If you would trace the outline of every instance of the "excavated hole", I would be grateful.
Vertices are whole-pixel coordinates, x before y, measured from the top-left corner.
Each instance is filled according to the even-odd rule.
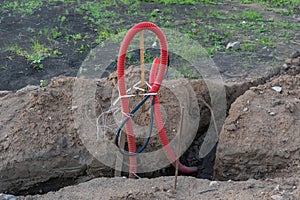
[[[213,169],[215,158],[217,144],[206,157],[201,159],[199,157],[199,150],[205,136],[206,130],[208,129],[208,125],[197,132],[195,139],[192,144],[180,159],[183,164],[190,166],[196,166],[200,169],[198,174],[193,174],[190,176],[207,179],[212,179],[213,175]],[[28,189],[20,190],[15,188],[7,192],[14,195],[27,195],[44,194],[51,191],[56,191],[62,188],[67,186],[74,185],[90,180],[95,177],[100,177],[96,174],[93,178],[85,172],[87,171],[82,171],[82,173],[77,176],[71,177],[63,177],[53,178],[47,181],[36,184]],[[242,84],[232,88],[228,87],[226,89],[228,101],[227,109],[229,109],[231,104],[236,98],[244,93],[250,87],[260,84],[264,83],[272,77],[278,74],[273,74],[269,76],[264,78],[258,79],[249,83]],[[163,169],[149,173],[136,174],[140,177],[145,178],[153,178],[163,176],[172,176],[175,174],[175,170],[173,166],[170,166]],[[106,174],[107,177],[113,177],[113,168],[110,173]],[[176,56],[170,58],[171,62],[176,62]],[[139,54],[137,52],[133,52],[134,56],[139,59]],[[127,173],[122,173],[122,176],[127,176]],[[209,113],[207,118],[211,118]],[[180,66],[179,62],[176,63]],[[127,68],[130,64],[127,64]]]

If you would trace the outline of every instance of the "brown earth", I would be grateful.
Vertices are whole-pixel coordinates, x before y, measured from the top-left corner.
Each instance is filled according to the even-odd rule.
[[[220,135],[215,166],[216,171],[215,178],[219,180],[229,179],[238,180],[245,180],[251,178],[260,178],[282,176],[292,176],[300,170],[300,148],[299,144],[300,132],[300,75],[292,76],[286,75],[271,79],[267,84],[256,87],[252,87],[236,100],[232,105]],[[276,87],[283,90],[279,92],[275,91]]]
[[[244,196],[248,199],[262,198],[269,199],[284,197],[291,199],[296,199],[297,195],[299,167],[298,144],[296,139],[299,134],[298,124],[299,110],[299,75],[285,75],[270,80],[267,84],[252,87],[251,86],[258,83],[254,81],[236,85],[231,83],[226,86],[228,94],[236,97],[236,92],[250,88],[245,94],[241,96],[232,104],[219,139],[215,169],[215,180],[229,179],[236,180],[243,180],[251,178],[260,178],[260,180],[249,180],[245,182],[213,182],[181,177],[184,181],[183,189],[175,192],[171,190],[173,178],[142,179],[150,190],[144,190],[136,186],[134,180],[129,182],[135,190],[129,191],[127,186],[119,195],[112,194],[108,189],[108,194],[102,199],[125,199],[131,197],[135,199],[149,198],[150,199],[187,196],[196,199],[198,194],[204,198],[215,198],[230,199],[234,197]],[[96,160],[91,155],[83,145],[73,119],[72,110],[76,109],[72,103],[72,90],[75,78],[58,77],[53,79],[49,86],[44,88],[33,86],[25,88],[15,93],[3,93],[1,99],[1,174],[1,184],[2,192],[9,192],[17,194],[43,193],[63,186],[82,182],[98,176],[113,176],[113,171]],[[202,116],[200,122],[207,122],[201,125],[194,142],[182,159],[189,163],[202,166],[204,161],[198,157],[200,147],[203,141],[203,134],[210,118],[209,110],[203,103],[204,98],[209,103],[208,91],[202,80],[193,80],[191,82],[201,108]],[[64,189],[57,193],[48,193],[49,196],[31,197],[50,199],[60,196],[87,195],[81,187],[86,187],[91,189],[100,182],[105,182],[103,188],[109,187],[109,181],[121,181],[123,179],[96,179],[85,184]],[[115,76],[96,81],[99,94],[96,97],[103,109],[109,107],[111,100],[107,101],[112,93],[103,91],[112,89],[115,82]],[[176,109],[173,114],[168,107],[174,101],[167,99],[162,101],[169,115],[176,115]],[[133,74],[132,83],[137,72],[136,67],[126,71],[128,75]],[[162,180],[166,184],[165,188],[154,189]],[[279,86],[283,89],[281,93],[274,91],[273,86]],[[292,66],[293,71],[287,71],[292,74],[298,71],[299,66]],[[94,198],[97,193],[89,193],[85,198]],[[152,148],[158,148],[159,144],[154,139]],[[189,184],[196,185],[190,190],[184,189]],[[213,185],[206,189],[197,185]],[[281,120],[286,126],[279,126]],[[263,131],[266,127],[270,132]],[[173,127],[166,126],[171,131]],[[270,140],[270,135],[276,135]],[[233,192],[223,194],[228,190]],[[257,133],[264,133],[258,137]],[[238,119],[238,124],[233,124]],[[79,191],[78,195],[73,190]],[[180,84],[185,80],[179,80]],[[289,148],[295,146],[295,150]],[[173,81],[173,86],[177,82]],[[106,92],[109,96],[105,97]],[[232,97],[228,100],[233,101]],[[234,134],[235,138],[231,139]]]
[[[95,124],[91,125],[84,120],[74,123],[74,117],[79,118],[86,114],[84,104],[82,108],[73,99],[82,91],[74,85],[76,78],[58,77],[53,79],[47,87],[29,86],[14,93],[2,93],[0,104],[1,109],[0,134],[1,141],[0,156],[1,162],[0,166],[1,192],[7,192],[17,194],[42,193],[68,185],[84,181],[99,176],[113,176],[112,170],[99,162],[87,150],[88,143],[96,134]],[[176,120],[180,115],[179,107],[178,100],[186,109],[183,133],[191,135],[190,139],[185,141],[182,146],[182,151],[186,150],[198,131],[199,138],[203,134],[209,122],[209,111],[202,101],[184,101],[171,95],[161,97],[161,105],[164,117],[168,116],[165,125],[169,140],[173,139],[178,130],[178,124]],[[97,88],[94,98],[97,102],[96,117],[110,107],[116,79],[115,74],[109,77],[92,81]],[[179,89],[188,85],[189,79],[167,81],[161,90],[160,94],[172,93],[170,88],[182,92],[187,91]],[[193,80],[192,85],[197,93],[197,98],[209,100],[208,91],[203,81],[199,80]],[[145,151],[153,151],[162,147],[155,133],[151,138],[151,143]],[[135,83],[136,74],[140,77],[139,73],[140,69],[130,68],[127,72],[130,82]],[[140,112],[133,120],[138,124],[144,123],[143,116]],[[115,132],[105,132],[105,137],[112,142]],[[92,133],[86,141],[80,126],[85,126],[84,131],[88,133]],[[197,159],[194,151],[194,162],[188,164],[200,165],[202,161]],[[189,98],[189,94],[182,93],[178,96]],[[113,120],[111,115],[107,121],[107,125]],[[136,144],[141,145],[143,140],[138,139]],[[199,120],[199,106],[201,110],[201,120]],[[79,90],[73,94],[74,88]],[[117,128],[112,125],[113,131]],[[157,160],[166,160],[163,157]],[[84,82],[91,82],[89,79]],[[198,147],[202,143],[197,143]]]
[[[232,34],[222,37],[219,41],[223,47],[214,53],[213,59],[226,82],[227,108],[231,108],[220,136],[217,152],[217,161],[213,170],[214,152],[207,158],[199,158],[199,150],[206,134],[207,127],[211,118],[209,109],[203,104],[203,100],[210,103],[206,85],[200,80],[192,80],[191,83],[196,94],[201,116],[195,139],[190,147],[181,158],[183,163],[201,168],[201,172],[193,176],[211,178],[214,169],[217,182],[187,177],[179,177],[178,190],[173,189],[173,177],[163,177],[152,179],[143,178],[136,180],[121,178],[99,178],[81,183],[96,177],[113,176],[113,169],[105,166],[92,156],[81,140],[78,129],[74,124],[73,112],[77,110],[72,101],[74,78],[59,77],[52,78],[59,75],[75,76],[90,49],[97,45],[93,42],[99,36],[94,32],[95,25],[87,23],[81,14],[76,12],[74,4],[71,8],[64,4],[56,2],[49,7],[45,5],[31,15],[22,15],[9,10],[3,12],[0,19],[0,39],[6,42],[0,43],[0,90],[0,104],[0,192],[11,193],[18,195],[49,193],[44,195],[14,197],[0,193],[0,199],[166,199],[174,198],[183,199],[300,199],[299,158],[299,80],[299,55],[288,59],[282,67],[283,60],[299,46],[299,31],[295,30],[282,31],[293,36],[287,43],[277,42],[274,47],[256,46],[254,52],[233,51],[224,49],[228,41],[256,39],[246,33]],[[9,45],[18,44],[25,49],[30,49],[32,45],[32,37],[49,47],[60,50],[62,55],[50,56],[43,60],[44,70],[33,69],[27,59],[6,49]],[[235,14],[242,10],[254,7],[262,13],[266,22],[270,19],[299,22],[298,9],[293,16],[286,16],[255,4],[246,5],[224,1],[222,5],[206,5],[198,4],[196,8],[205,12],[213,8]],[[170,7],[178,16],[172,13],[174,28],[178,27],[182,30],[190,25],[189,18],[199,27],[208,24],[216,27],[222,22],[231,20],[206,16],[196,21],[189,5],[171,5]],[[111,77],[98,81],[98,92],[96,99],[100,106],[95,116],[100,114],[102,109],[108,108],[115,77]],[[129,9],[130,5],[107,8],[123,16],[124,21],[119,24],[119,18],[112,20],[114,34],[118,34],[117,25],[129,28],[140,20],[148,21],[149,17],[145,16],[137,17],[124,12]],[[62,30],[62,37],[49,41],[49,35],[40,35],[38,29],[55,28],[60,24],[56,17],[61,14],[67,17],[63,25],[73,27],[72,29]],[[171,98],[165,98],[161,95],[162,104],[166,106],[166,114],[178,122],[178,103]],[[160,171],[140,175],[151,177],[174,174],[174,167],[168,167]],[[81,41],[65,41],[65,37],[79,33],[91,35]],[[154,3],[142,2],[141,9],[149,13],[156,9],[158,5]],[[158,25],[164,25],[164,17],[168,17],[168,13],[158,12],[156,21]],[[50,82],[49,87],[29,86],[13,93],[28,84],[39,85],[41,79]],[[171,138],[178,128],[169,124],[168,133]],[[153,136],[152,149],[159,148],[157,137]],[[280,94],[270,88],[279,85],[283,90]],[[176,65],[177,60],[170,56],[171,64]],[[55,192],[49,192],[69,185],[74,185]],[[82,51],[77,51],[82,45],[89,47]],[[200,35],[200,43],[207,47],[203,40]],[[238,181],[218,181],[230,179]],[[141,125],[143,120],[136,118]],[[167,6],[159,5],[162,10]],[[281,74],[291,75],[277,77]],[[281,31],[276,31],[279,37]],[[214,29],[205,31],[214,32]],[[150,116],[141,116],[146,119]]]
[[[213,199],[224,200],[241,199],[254,200],[258,199],[267,200],[280,200],[284,199],[295,200],[299,199],[300,195],[299,175],[294,177],[286,178],[280,178],[261,180],[250,179],[246,181],[212,181],[190,177],[180,176],[178,179],[177,190],[174,189],[174,177],[162,177],[151,179],[138,179],[136,180],[124,178],[99,178],[74,186],[65,187],[57,192],[50,192],[44,195],[40,195],[23,197],[18,197],[15,199],[22,199],[30,200],[43,199],[47,200],[54,199],[98,199],[109,200],[143,200],[166,199],[189,199],[193,200],[202,199]]]

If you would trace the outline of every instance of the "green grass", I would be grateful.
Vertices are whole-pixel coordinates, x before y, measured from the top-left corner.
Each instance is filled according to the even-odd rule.
[[[262,14],[259,12],[255,10],[246,10],[248,11],[243,11],[242,13],[238,15],[238,19],[241,19],[254,21],[258,21],[262,19]]]
[[[3,5],[0,9],[0,12],[2,12],[6,10],[11,10],[14,12],[24,14],[33,14],[35,11],[40,9],[43,5],[43,3],[50,3],[61,2],[67,4],[77,2],[77,0],[21,0],[23,1],[15,0],[3,0]]]
[[[293,14],[295,10],[299,9],[299,0],[238,0],[242,3],[248,4],[251,3],[258,3],[267,7],[276,8],[286,8],[286,10],[280,10],[278,11],[274,10],[274,12],[279,12],[283,15],[289,15]]]
[[[224,11],[214,4],[222,4],[223,0],[144,0],[140,1],[134,0],[122,0],[118,1],[104,0],[99,1],[93,0],[81,2],[81,0],[4,0],[0,9],[0,13],[5,10],[10,10],[12,14],[17,12],[27,16],[42,8],[50,8],[52,3],[59,2],[72,5],[72,8],[67,7],[65,11],[54,20],[55,26],[51,28],[46,27],[40,30],[36,30],[31,28],[30,32],[36,36],[46,37],[49,41],[47,46],[39,43],[37,40],[32,42],[32,47],[26,50],[23,49],[17,45],[13,45],[6,49],[17,55],[24,56],[34,68],[43,69],[43,60],[47,57],[61,54],[58,50],[53,50],[55,46],[54,44],[63,40],[67,42],[73,42],[73,48],[79,52],[84,52],[90,48],[94,44],[100,44],[105,40],[112,37],[118,33],[125,31],[126,32],[131,25],[140,21],[151,21],[162,27],[174,29],[175,28],[182,32],[191,39],[199,41],[206,49],[209,55],[213,57],[216,51],[226,51],[225,47],[228,42],[239,40],[241,43],[241,52],[254,52],[263,46],[274,48],[276,43],[276,36],[284,42],[290,39],[294,36],[286,32],[288,30],[295,31],[300,29],[299,24],[288,21],[277,21],[265,19],[264,12],[255,9],[233,10],[233,13]],[[238,0],[242,3],[257,3],[265,5],[267,9],[277,7],[285,9],[276,9],[284,14],[288,14],[292,13],[299,3],[299,0]],[[95,32],[90,35],[83,33],[75,33],[70,31],[72,28],[69,22],[69,13],[74,11],[85,19],[85,24]],[[185,5],[180,8],[182,12],[182,18],[187,22],[181,26],[177,27],[173,24],[176,20],[173,15],[179,10],[177,5]],[[157,7],[161,13],[154,9],[148,12],[144,12],[141,8],[142,2],[149,2],[160,3]],[[84,43],[86,38],[93,38],[92,44],[88,44]],[[197,9],[205,4],[207,11]],[[209,22],[203,23],[198,22],[202,19],[209,19]],[[116,23],[120,27],[119,30],[112,24]],[[124,6],[129,9],[123,11]],[[175,9],[172,4],[177,4]]]
[[[196,0],[142,0],[145,2],[150,2],[161,3],[167,5],[174,4],[189,5],[194,5],[198,3],[198,1]]]
[[[30,49],[29,50],[25,50],[20,47],[20,46],[16,44],[11,46],[6,47],[5,50],[15,54],[19,56],[25,57],[28,62],[33,68],[42,70],[43,68],[44,70],[44,64],[41,62],[46,58],[51,56],[55,56],[60,54],[62,53],[57,50],[53,50],[50,48],[45,47],[45,45],[41,44],[36,40],[32,40],[32,45]]]
[[[12,10],[15,12],[21,13],[24,14],[33,14],[34,10],[40,8],[42,5],[42,0],[24,0],[20,2],[16,0],[12,1],[6,1],[8,0],[4,1],[3,7],[0,9],[1,11],[8,10]]]
[[[275,7],[287,7],[285,6],[293,7],[297,7],[295,6],[299,5],[299,0],[239,0],[240,2],[248,4],[246,3],[261,3],[259,4]]]

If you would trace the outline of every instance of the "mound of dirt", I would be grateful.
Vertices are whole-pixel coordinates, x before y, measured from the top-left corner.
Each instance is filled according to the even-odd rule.
[[[300,141],[300,75],[291,76],[285,75],[273,79],[266,84],[251,88],[243,95],[238,98],[232,105],[220,135],[216,158],[215,169],[215,179],[222,180],[226,180],[230,179],[237,180],[245,180],[251,178],[275,177],[276,176],[294,176],[295,173],[300,171],[300,149],[299,145]]]
[[[46,192],[53,189],[79,182],[78,178],[84,175],[103,176],[107,176],[112,175],[112,171],[92,157],[83,145],[78,136],[72,115],[72,89],[74,78],[54,78],[47,88],[42,88],[35,86],[29,86],[15,93],[9,93],[0,99],[0,113],[1,117],[0,126],[0,175],[1,179],[0,184],[0,191],[17,194]]]
[[[238,182],[234,181],[223,182],[219,181],[212,181],[201,179],[197,179],[193,177],[186,177],[180,176],[178,178],[177,189],[174,189],[174,177],[161,177],[153,179],[140,179],[136,180],[123,178],[99,178],[74,186],[67,187],[55,192],[50,192],[44,195],[40,195],[23,197],[17,197],[17,199],[35,200],[66,199],[93,199],[126,200],[124,199],[141,200],[168,199],[188,199],[192,200],[205,199],[258,199],[267,200],[290,199],[299,199],[300,195],[300,191],[299,178],[277,179],[269,179],[264,181],[251,179],[251,180]]]

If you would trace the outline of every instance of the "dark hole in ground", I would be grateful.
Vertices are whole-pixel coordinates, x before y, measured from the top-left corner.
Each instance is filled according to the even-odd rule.
[[[43,182],[36,184],[28,189],[24,190],[17,191],[12,193],[14,195],[20,195],[22,196],[29,195],[44,194],[53,191],[57,191],[62,188],[68,186],[77,184],[76,178],[67,178],[61,177],[63,178],[53,178],[46,182]]]
[[[47,181],[36,184],[25,190],[18,190],[16,188],[8,193],[18,196],[21,196],[41,194],[45,194],[49,192],[57,191],[64,187],[74,185],[91,180],[93,178],[84,174],[78,177],[67,177],[53,178]],[[203,179],[207,179],[211,180],[213,176],[213,168],[215,157],[216,145],[212,150],[207,156],[200,160],[198,167],[200,172],[192,174],[187,175],[182,173],[179,173],[180,176],[191,176]],[[153,172],[143,173],[139,173],[137,179],[138,177],[145,178],[155,178],[163,176],[174,176],[175,172],[175,167],[171,166]],[[183,155],[180,159],[182,163],[186,164],[187,158]],[[122,175],[128,177],[128,173],[123,172]],[[185,155],[188,155],[186,151]]]

